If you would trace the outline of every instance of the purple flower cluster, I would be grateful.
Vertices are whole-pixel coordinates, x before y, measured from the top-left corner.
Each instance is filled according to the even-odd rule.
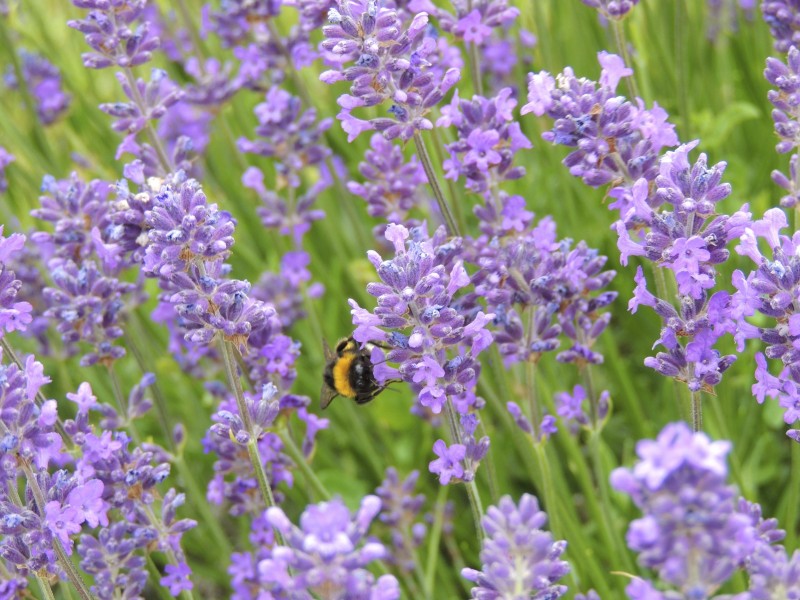
[[[128,68],[148,62],[151,58],[152,52],[159,47],[159,39],[149,33],[149,22],[143,21],[137,25],[136,21],[142,17],[148,0],[71,0],[76,7],[90,10],[84,19],[68,21],[68,26],[77,30],[84,34],[87,43],[94,51],[83,55],[83,62],[86,67],[98,69],[113,66]]]
[[[425,503],[425,494],[413,494],[419,475],[419,471],[412,471],[402,482],[395,467],[389,467],[386,471],[386,477],[376,491],[376,495],[380,498],[383,507],[377,518],[388,527],[392,550],[386,560],[409,572],[420,565],[415,565],[416,550],[424,543],[428,528],[420,519],[422,508]]]
[[[130,296],[137,286],[119,279],[120,271],[128,265],[120,247],[115,243],[109,215],[111,185],[98,179],[85,184],[74,173],[69,179],[59,180],[47,175],[43,180],[42,189],[46,194],[40,197],[41,207],[32,211],[33,216],[53,224],[53,232],[36,232],[32,236],[52,277],[53,286],[44,288],[42,296],[47,307],[44,315],[53,321],[65,344],[71,349],[79,342],[90,344],[91,350],[82,357],[82,365],[89,365],[101,362],[109,364],[125,354],[124,348],[113,342],[122,336],[120,324],[126,296]]]
[[[333,122],[330,118],[317,121],[316,109],[301,110],[300,99],[277,87],[272,87],[266,96],[266,101],[256,106],[255,111],[259,124],[255,130],[261,139],[252,141],[242,137],[237,143],[239,150],[272,158],[278,177],[276,190],[286,188],[288,197],[284,198],[275,191],[266,189],[262,171],[254,167],[247,169],[242,177],[243,184],[257,192],[264,205],[257,210],[264,226],[268,228],[278,228],[282,235],[292,235],[296,246],[300,246],[303,235],[310,229],[311,223],[324,217],[324,212],[313,207],[316,197],[332,184],[332,176],[324,162],[331,154],[330,150],[320,145],[320,139]],[[320,175],[301,195],[297,190],[301,187],[304,177],[313,176],[316,169]]]
[[[359,183],[354,181],[348,182],[347,187],[350,192],[364,199],[367,203],[367,210],[370,216],[382,219],[383,223],[374,229],[375,238],[382,239],[386,228],[386,223],[398,223],[410,228],[420,225],[418,221],[409,218],[409,212],[423,204],[424,197],[420,187],[427,182],[423,167],[413,155],[408,162],[404,158],[402,149],[394,145],[379,134],[374,134],[370,141],[371,148],[366,152],[364,161],[359,164],[359,172],[366,181]]]
[[[377,496],[366,496],[353,517],[342,501],[338,499],[307,506],[300,517],[300,526],[293,525],[282,509],[272,507],[265,512],[266,524],[283,535],[288,545],[260,546],[256,558],[249,554],[238,555],[236,565],[231,567],[236,599],[254,598],[263,595],[294,598],[304,600],[322,596],[331,599],[376,600],[397,600],[400,596],[399,582],[391,575],[383,575],[377,579],[365,568],[372,562],[385,558],[387,553],[383,545],[366,537],[371,523],[382,507]],[[260,542],[272,542],[272,535],[262,535]]]
[[[45,125],[53,124],[68,108],[71,100],[71,96],[63,91],[62,86],[61,75],[57,67],[42,56],[21,49],[19,54],[21,61],[20,67],[22,76],[36,104],[36,111],[40,121]],[[7,87],[15,90],[19,88],[19,83],[16,72],[10,66],[4,78]]]
[[[586,5],[596,9],[601,16],[606,19],[621,20],[639,3],[639,0],[580,0]]]
[[[572,434],[576,434],[581,427],[587,427],[591,425],[591,412],[587,410],[586,405],[589,401],[586,390],[580,385],[575,385],[572,393],[566,392],[560,392],[555,395],[556,412],[568,427]],[[597,398],[598,410],[597,418],[601,421],[608,415],[610,404],[610,393],[605,389]]]
[[[731,447],[730,443],[722,441],[712,442],[704,433],[693,433],[685,423],[674,423],[666,426],[655,440],[642,440],[637,443],[636,449],[639,460],[632,469],[619,468],[612,472],[611,481],[614,488],[629,495],[643,513],[643,517],[632,522],[627,535],[628,545],[639,554],[639,564],[657,572],[660,580],[682,593],[685,598],[707,598],[739,568],[757,547],[758,533],[750,515],[740,512],[733,487],[726,484],[727,470],[725,458]],[[644,599],[654,597],[641,592],[650,587],[650,583],[635,580],[629,587],[631,597]]]
[[[638,100],[636,106],[615,92],[620,79],[632,75],[632,70],[626,67],[620,57],[600,51],[598,58],[602,68],[599,83],[576,77],[571,68],[567,68],[555,79],[547,71],[529,75],[528,102],[521,110],[522,115],[532,112],[537,116],[546,115],[555,121],[553,128],[542,136],[546,141],[575,148],[563,161],[572,175],[583,179],[586,184],[595,188],[610,183],[624,182],[623,190],[642,177],[649,181],[655,180],[658,156],[662,149],[677,145],[678,141],[673,125],[666,121],[667,113],[656,104],[652,109],[645,109],[642,101]],[[627,198],[624,204],[612,193],[617,202],[609,207],[619,209],[624,220],[629,211],[624,208],[632,202]]]
[[[569,563],[559,559],[566,548],[566,541],[553,541],[552,533],[542,530],[548,517],[540,510],[536,497],[524,493],[517,506],[509,496],[502,497],[497,506],[490,506],[482,520],[486,534],[480,555],[482,564],[481,571],[469,568],[462,569],[462,576],[476,584],[471,593],[472,598],[484,600],[498,600],[502,598],[559,598],[566,593],[568,587],[556,583],[570,572]]]
[[[18,256],[25,243],[25,236],[21,234],[13,234],[6,238],[3,234],[4,225],[0,225],[0,337],[10,331],[25,331],[33,319],[31,302],[17,299],[23,283],[18,279],[14,271],[10,267],[10,262]]]
[[[301,100],[278,87],[273,87],[267,92],[264,103],[259,104],[253,109],[260,124],[254,130],[261,139],[253,141],[241,137],[237,143],[238,149],[245,153],[253,153],[273,159],[276,170],[283,179],[282,184],[296,188],[300,186],[300,173],[309,166],[319,166],[331,152],[319,143],[324,133],[332,125],[332,119],[328,118],[318,121],[316,110],[311,107],[301,112]]]
[[[508,29],[519,15],[519,9],[509,6],[508,0],[457,0],[452,3],[455,14],[449,12],[437,6],[430,0],[411,0],[408,4],[410,11],[417,12],[425,11],[438,20],[440,27],[445,31],[463,40],[466,44],[488,45],[494,29]]]
[[[337,115],[351,142],[363,131],[374,130],[382,132],[387,139],[409,140],[416,131],[431,129],[434,125],[426,116],[433,107],[439,103],[460,77],[459,69],[452,67],[440,74],[433,67],[439,49],[434,39],[427,36],[428,14],[423,12],[417,14],[408,22],[404,18],[405,12],[384,5],[376,0],[359,0],[355,2],[337,0],[337,8],[331,8],[328,14],[329,25],[322,28],[325,38],[323,48],[337,57],[342,63],[354,61],[354,64],[341,70],[328,70],[320,76],[321,81],[330,84],[341,81],[351,81],[350,94],[341,95],[337,101],[343,110]],[[389,100],[392,104],[389,110],[393,118],[381,117],[365,121],[355,117],[350,113],[357,108],[381,105]]]
[[[219,210],[215,204],[209,204],[199,184],[192,179],[175,186],[166,185],[152,197],[152,208],[144,213],[144,221],[147,227],[148,244],[143,259],[144,272],[151,277],[157,277],[165,291],[162,300],[171,303],[184,321],[186,340],[196,344],[209,344],[218,334],[243,350],[250,335],[268,325],[275,310],[247,296],[250,286],[246,281],[228,279],[227,274],[229,269],[225,263],[233,243],[232,235],[235,224],[229,213]]]
[[[137,143],[136,138],[140,132],[165,115],[169,108],[181,100],[183,93],[169,78],[166,72],[160,69],[153,69],[150,80],[146,82],[140,78],[132,82],[122,73],[117,73],[117,77],[124,92],[131,102],[104,103],[99,106],[100,110],[116,119],[111,128],[126,135],[117,150],[117,159],[127,152],[141,159],[152,175],[159,171],[147,152]]]
[[[795,0],[764,0],[760,3],[763,20],[769,25],[771,34],[774,39],[774,48],[779,52],[785,53],[789,51],[790,47],[800,44],[800,4]]]
[[[736,357],[722,355],[713,347],[721,336],[734,331],[729,309],[730,295],[724,291],[708,294],[716,284],[716,266],[729,258],[728,243],[739,236],[750,218],[746,205],[732,216],[717,213],[716,205],[730,194],[730,184],[720,182],[726,166],[724,162],[709,167],[704,153],[691,165],[687,156],[698,142],[683,145],[659,158],[662,149],[677,144],[674,127],[666,121],[666,113],[657,106],[648,111],[639,99],[637,108],[614,92],[620,79],[632,74],[617,56],[600,53],[602,70],[599,84],[583,79],[577,79],[569,68],[560,75],[557,83],[547,72],[530,76],[528,103],[521,111],[546,114],[555,119],[554,129],[542,135],[546,140],[577,148],[564,161],[571,173],[593,187],[612,184],[608,195],[616,200],[608,206],[619,211],[620,217],[615,226],[623,265],[631,255],[642,256],[675,273],[680,311],[670,302],[647,291],[643,270],[637,270],[637,286],[628,308],[634,312],[641,303],[653,308],[665,322],[658,343],[666,349],[644,363],[664,375],[683,381],[694,391],[713,388]]]
[[[765,78],[778,89],[769,91],[768,97],[774,108],[772,114],[776,133],[780,139],[775,151],[782,154],[794,151],[800,144],[797,139],[800,134],[800,85],[797,80],[800,73],[800,50],[794,46],[790,46],[786,63],[779,59],[771,57],[767,59],[767,66],[764,73]],[[774,170],[771,175],[774,182],[787,192],[781,199],[781,205],[788,208],[796,206],[800,198],[800,181],[798,177],[798,158],[796,152],[790,159],[789,177],[780,171]]]
[[[531,144],[512,115],[518,101],[512,97],[512,88],[503,88],[496,96],[490,99],[475,95],[471,101],[459,99],[456,91],[451,104],[442,108],[442,115],[437,122],[437,126],[455,126],[458,134],[458,140],[445,146],[451,157],[444,162],[445,177],[456,180],[464,176],[467,188],[484,196],[491,194],[490,186],[505,180],[519,179],[525,175],[525,168],[513,165],[514,154],[522,149],[531,149]]]
[[[377,252],[369,251],[368,256],[382,281],[368,285],[367,292],[377,298],[377,306],[372,313],[350,300],[355,328],[353,336],[360,343],[381,342],[390,348],[384,360],[378,348],[372,356],[376,378],[381,382],[397,379],[407,382],[418,397],[413,411],[425,415],[425,408],[438,415],[449,402],[453,411],[448,408],[453,438],[449,449],[442,439],[436,442],[433,449],[440,458],[430,463],[431,471],[440,475],[440,482],[445,485],[452,479],[470,481],[479,462],[488,450],[488,437],[476,439],[477,417],[470,411],[481,407],[482,402],[472,394],[480,366],[475,358],[492,343],[492,336],[487,327],[494,315],[478,311],[466,316],[459,308],[458,292],[471,282],[459,254],[460,238],[447,241],[442,227],[430,238],[422,227],[410,231],[402,225],[390,224],[386,230],[386,239],[394,245],[395,258],[383,261]],[[387,366],[383,360],[400,364],[396,368]],[[460,412],[460,420],[455,422],[455,411]]]
[[[251,464],[246,445],[250,440],[250,433],[246,431],[234,399],[226,396],[220,404],[218,411],[211,417],[214,422],[203,442],[205,452],[214,452],[217,456],[214,478],[208,484],[207,499],[214,504],[229,503],[229,513],[236,516],[249,514],[254,516],[265,510],[264,501],[260,495],[259,486]],[[277,434],[268,431],[282,408],[274,385],[264,385],[261,395],[245,392],[245,401],[255,428],[255,435],[260,458],[273,488],[284,482],[291,487],[293,483],[290,459],[283,454],[283,443]]]
[[[732,278],[736,291],[731,300],[733,315],[737,320],[737,337],[741,339],[757,338],[766,344],[765,353],[756,354],[756,383],[752,386],[753,394],[760,404],[768,396],[777,399],[784,412],[784,421],[791,426],[800,418],[800,354],[797,347],[800,336],[800,318],[793,304],[800,284],[796,271],[800,265],[797,235],[790,237],[780,232],[788,226],[786,214],[779,207],[767,210],[763,218],[754,221],[742,232],[740,244],[736,248],[736,252],[751,259],[757,267],[746,275],[740,270],[735,271]],[[782,367],[778,378],[770,374],[767,359],[780,360]],[[771,320],[757,328],[746,320],[758,313]],[[764,239],[772,254],[765,255],[759,248],[759,239]],[[800,442],[800,430],[792,429],[787,434]]]
[[[501,244],[492,240],[483,240],[477,246],[476,256],[469,260],[480,268],[472,277],[475,295],[485,300],[487,308],[494,314],[494,339],[506,364],[538,360],[540,354],[558,349],[562,333],[571,342],[571,347],[559,353],[556,359],[562,362],[601,363],[603,358],[591,348],[610,320],[610,314],[598,312],[616,299],[616,292],[602,291],[613,279],[615,271],[603,269],[607,258],[580,241],[574,249],[571,240],[556,241],[554,223],[547,217],[531,227],[533,215],[529,212],[525,219],[525,229],[518,233],[512,228],[508,231]]]

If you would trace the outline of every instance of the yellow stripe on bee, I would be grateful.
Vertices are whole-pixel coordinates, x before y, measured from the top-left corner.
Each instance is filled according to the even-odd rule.
[[[356,398],[356,393],[350,384],[349,373],[354,359],[357,357],[357,353],[347,352],[337,360],[332,369],[335,389],[339,395],[349,398]]]

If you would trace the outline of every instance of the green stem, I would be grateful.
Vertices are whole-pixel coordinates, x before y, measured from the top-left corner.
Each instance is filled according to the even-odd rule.
[[[163,529],[161,521],[156,516],[151,505],[145,505],[145,510],[151,525],[157,530],[159,538],[163,540],[169,538],[169,534]],[[169,544],[165,544],[165,548],[164,552],[166,555],[169,563],[176,567],[179,566],[180,563],[174,550]],[[189,590],[182,590],[180,596],[185,600],[193,600],[193,593]]]
[[[284,448],[289,456],[303,475],[307,482],[314,490],[319,497],[326,501],[331,499],[332,495],[311,468],[302,452],[290,435],[288,431],[284,429],[277,433],[284,444]]]
[[[156,582],[160,581],[162,575],[150,553],[146,553],[146,558],[147,568],[150,574],[150,577]],[[172,596],[162,585],[153,585],[156,591],[161,600],[171,600]]]
[[[110,363],[107,369],[112,386],[113,393],[119,412],[122,422],[129,430],[135,442],[138,444],[142,441],[133,423],[129,418],[127,401],[124,396],[119,378],[114,367],[114,363]]]
[[[426,597],[432,597],[434,587],[437,561],[439,556],[439,549],[443,527],[444,515],[449,490],[449,486],[440,486],[435,507],[433,526],[430,534],[427,553],[427,559],[425,575],[424,593]]]
[[[277,507],[268,477],[261,460],[257,444],[258,442],[250,413],[245,400],[241,381],[236,371],[236,362],[233,355],[234,350],[232,344],[220,338],[220,349],[230,388],[234,393],[238,411],[249,438],[246,446],[249,458],[253,467],[262,497],[267,507]],[[281,533],[276,530],[275,532],[278,545],[285,546],[286,544]]]
[[[36,578],[41,592],[44,597],[48,600],[56,600],[49,582],[44,577],[37,575]]]
[[[473,88],[475,93],[479,96],[483,96],[483,85],[480,64],[480,57],[478,44],[474,43],[467,43],[469,50],[468,54],[469,58],[471,75],[473,80]]]
[[[798,517],[798,508],[800,505],[800,445],[796,443],[791,443],[791,468],[788,489],[788,496],[786,504],[786,512],[784,517],[781,521],[787,531],[785,544],[787,548],[792,548],[796,547],[797,537],[797,529],[796,525]]]
[[[170,173],[174,171],[174,166],[167,153],[151,119],[146,119],[146,128],[152,145],[156,152],[162,167],[166,173]],[[147,106],[139,91],[135,77],[131,68],[121,69],[131,90],[134,102],[142,114],[147,114]]]
[[[634,572],[635,569],[630,556],[621,539],[617,534],[616,520],[611,510],[612,505],[608,477],[602,466],[601,441],[600,431],[592,430],[589,435],[589,452],[597,486],[600,496],[600,506],[603,516],[601,526],[605,540],[613,545],[615,557],[624,560],[624,568],[626,572]]]
[[[694,433],[702,430],[702,402],[701,393],[698,391],[691,391],[691,403],[692,425]]]
[[[414,138],[418,157],[421,162],[427,178],[432,190],[449,235],[454,236],[462,236],[458,227],[455,221],[449,206],[445,198],[429,155],[424,139],[419,131],[415,131]]]
[[[632,68],[632,63],[626,40],[623,23],[617,19],[610,19],[616,45],[618,51],[624,62],[626,67]],[[624,78],[627,85],[630,99],[633,103],[639,95],[634,73],[634,75]]]
[[[473,479],[465,483],[469,500],[476,531],[479,541],[483,541],[485,533],[481,522],[483,514],[482,504],[473,473]],[[445,410],[452,443],[457,444],[461,444],[461,437],[458,432],[460,428],[457,419],[455,409],[449,396],[447,396],[445,403]]]
[[[175,446],[172,434],[172,426],[167,409],[167,403],[159,385],[157,379],[151,386],[152,393],[155,401],[156,412],[167,446],[171,451],[175,452]],[[126,333],[125,336],[127,346],[131,351],[142,373],[151,372],[155,370],[150,368],[139,346],[137,340],[141,338],[141,335],[133,336]],[[132,323],[136,321],[138,326],[138,319],[134,317],[128,321]],[[137,331],[141,334],[141,327],[136,327]]]
[[[690,68],[688,62],[688,45],[690,40],[688,30],[685,25],[687,21],[686,6],[684,0],[677,0],[675,12],[675,40],[676,66],[678,74],[678,99],[681,115],[682,130],[680,139],[691,139],[690,122],[690,110],[689,83]]]

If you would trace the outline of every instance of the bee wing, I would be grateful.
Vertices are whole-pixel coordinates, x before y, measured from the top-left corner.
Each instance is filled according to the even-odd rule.
[[[325,339],[322,340],[322,342],[325,362],[328,363],[336,357],[335,352],[331,349],[329,345]]]
[[[320,404],[322,409],[326,409],[330,404],[334,398],[339,394],[325,383],[324,382],[320,394]]]
[[[320,403],[322,410],[328,407],[333,399],[338,395],[336,391],[327,384],[323,382],[320,394]],[[322,341],[324,357],[326,364],[330,363],[336,358],[336,354],[330,347],[326,340],[324,338]]]

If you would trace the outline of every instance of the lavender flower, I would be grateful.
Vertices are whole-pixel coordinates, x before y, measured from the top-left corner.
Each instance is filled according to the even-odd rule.
[[[265,508],[246,446],[251,437],[244,428],[233,397],[225,396],[217,411],[212,417],[213,424],[203,441],[204,452],[215,452],[218,457],[214,467],[215,475],[208,486],[207,499],[214,504],[230,503],[229,511],[231,515],[258,514]],[[283,452],[283,443],[277,434],[266,431],[275,419],[281,407],[277,402],[275,386],[266,386],[262,395],[246,393],[245,399],[251,418],[258,429],[257,442],[258,452],[273,488],[284,482],[289,486],[293,485],[292,462]]]
[[[62,88],[61,74],[55,66],[42,56],[20,49],[21,70],[25,83],[36,103],[36,111],[40,121],[45,125],[49,125],[56,121],[68,108],[71,100],[70,95],[64,92]],[[8,88],[16,90],[20,87],[14,69],[10,67],[5,76],[5,83]]]
[[[151,532],[147,529],[125,522],[117,522],[100,530],[96,536],[82,535],[77,550],[81,558],[80,566],[83,570],[94,577],[95,583],[90,590],[101,600],[112,600],[116,591],[124,589],[127,594],[132,595],[142,594],[147,582],[146,560],[141,552],[152,540]]]
[[[150,121],[156,121],[162,117],[170,107],[177,103],[183,97],[183,93],[168,77],[166,72],[160,69],[153,69],[150,80],[146,82],[141,79],[136,80],[133,85],[123,73],[117,73],[117,77],[125,94],[131,101],[126,103],[119,102],[101,104],[99,108],[104,112],[117,119],[112,126],[114,130],[126,134],[117,151],[117,160],[125,152],[129,152],[141,158],[144,152],[135,140],[137,134],[146,128]]]
[[[149,24],[146,20],[138,24],[134,23],[141,18],[147,2],[146,0],[71,0],[77,8],[90,9],[88,15],[83,20],[72,20],[67,23],[69,27],[76,29],[85,35],[86,42],[94,51],[82,55],[84,65],[88,68],[105,68],[113,65],[124,68],[140,65],[150,60],[152,51],[158,48],[160,40],[149,33]]]
[[[637,106],[616,94],[616,88],[621,78],[631,76],[633,71],[626,67],[620,57],[600,51],[598,58],[602,68],[599,83],[576,77],[568,66],[558,78],[558,83],[547,71],[529,75],[528,103],[521,108],[521,114],[533,113],[540,116],[546,114],[555,120],[553,129],[542,136],[546,141],[577,148],[563,160],[573,176],[581,177],[588,186],[596,187],[621,179],[629,185],[642,177],[650,181],[656,177],[656,159],[662,149],[676,145],[678,141],[673,125],[666,121],[667,113],[655,103],[652,109],[645,109],[643,102],[637,100]],[[621,210],[624,219],[627,211]]]
[[[616,200],[609,206],[620,211],[620,219],[615,223],[622,264],[632,255],[643,256],[675,272],[678,285],[680,313],[667,300],[657,298],[647,291],[643,271],[637,272],[637,287],[628,308],[635,312],[640,303],[650,306],[666,321],[658,343],[667,350],[645,360],[645,364],[662,374],[686,382],[692,391],[712,389],[735,359],[733,355],[722,356],[714,347],[721,335],[734,330],[728,311],[729,295],[723,291],[708,295],[715,284],[716,265],[726,260],[729,254],[726,245],[739,236],[749,217],[746,205],[734,216],[717,215],[715,205],[730,194],[730,185],[720,181],[726,165],[722,163],[709,167],[703,154],[693,166],[687,159],[696,142],[684,145],[658,159],[661,149],[678,143],[672,125],[666,122],[666,114],[657,106],[648,112],[640,101],[637,109],[614,92],[620,78],[631,74],[618,56],[600,53],[602,69],[599,87],[593,82],[576,79],[569,68],[560,76],[558,88],[548,73],[532,75],[529,82],[529,103],[522,112],[546,113],[556,119],[555,128],[544,135],[545,139],[578,148],[564,160],[573,175],[582,177],[585,183],[597,187],[611,182],[614,186],[608,194]],[[685,345],[678,340],[688,336],[692,338]]]
[[[422,166],[414,155],[407,163],[401,148],[392,144],[381,135],[375,133],[370,140],[370,148],[365,155],[365,160],[359,164],[359,172],[365,180],[362,184],[354,181],[347,183],[348,191],[366,200],[368,215],[381,219],[387,223],[398,223],[409,227],[418,226],[418,222],[409,220],[409,212],[421,204],[423,199],[423,193],[420,188],[427,180]],[[376,237],[382,237],[387,225],[383,224],[376,227],[375,233]]]
[[[776,132],[780,140],[776,147],[776,152],[785,153],[793,151],[798,145],[797,139],[800,132],[800,102],[798,93],[800,89],[797,82],[800,71],[800,51],[794,46],[790,46],[786,63],[776,58],[771,57],[767,59],[767,66],[764,73],[765,78],[778,89],[769,91],[768,97],[774,108],[772,115]],[[781,205],[788,208],[796,206],[800,197],[800,186],[797,169],[799,159],[795,153],[790,159],[789,177],[776,169],[771,174],[773,181],[788,193],[781,199]]]
[[[8,188],[8,183],[6,173],[6,169],[11,163],[15,161],[15,157],[3,147],[0,145],[0,193],[4,193]]]
[[[431,63],[427,57],[437,49],[435,43],[424,41],[428,16],[424,11],[415,15],[410,23],[404,23],[399,12],[395,9],[380,5],[376,0],[359,0],[355,3],[337,0],[337,7],[329,11],[329,25],[322,28],[325,38],[323,48],[338,56],[342,62],[355,61],[354,65],[339,71],[327,71],[319,78],[324,82],[330,84],[340,81],[351,81],[350,95],[342,95],[338,101],[343,110],[337,115],[351,142],[363,131],[374,129],[383,133],[387,139],[410,139],[416,131],[430,129],[434,126],[426,116],[432,107],[439,103],[460,77],[459,69],[449,68],[440,78],[430,72]],[[381,105],[388,100],[393,103],[389,111],[394,118],[382,117],[365,121],[351,115],[355,108]]]
[[[13,234],[6,238],[3,234],[4,225],[0,225],[0,337],[10,331],[25,331],[33,319],[32,313],[33,309],[32,305],[26,301],[17,301],[17,297],[22,286],[22,282],[17,278],[14,272],[9,267],[9,262],[20,253],[25,243],[25,237],[21,234]]]
[[[262,140],[251,141],[241,137],[237,144],[239,150],[246,153],[253,153],[273,158],[276,169],[288,185],[296,189],[300,184],[299,174],[308,166],[319,166],[330,154],[330,150],[320,145],[319,141],[324,133],[332,125],[332,119],[328,118],[317,122],[316,109],[310,108],[302,112],[300,99],[277,87],[273,87],[266,95],[265,102],[257,105],[254,111],[259,122],[256,133]]]
[[[558,598],[566,593],[567,587],[556,583],[570,571],[568,563],[559,559],[566,548],[566,541],[554,542],[551,534],[543,530],[547,517],[540,509],[536,497],[524,493],[517,506],[509,496],[502,497],[497,506],[490,506],[482,520],[486,534],[480,555],[482,566],[480,571],[469,568],[462,569],[462,576],[477,584],[472,590],[471,598],[491,600],[511,597]]]
[[[800,7],[795,0],[762,0],[761,5],[761,10],[764,21],[769,25],[771,36],[775,38],[774,47],[778,52],[787,52],[793,46],[800,44]]]
[[[685,423],[666,425],[656,440],[643,440],[637,443],[638,462],[632,469],[618,468],[611,474],[611,483],[617,489],[629,495],[645,516],[632,522],[627,535],[628,546],[639,553],[640,564],[657,572],[661,580],[677,589],[686,597],[708,598],[733,574],[756,547],[756,533],[750,517],[738,511],[734,489],[726,484],[727,469],[725,458],[731,447],[730,442],[712,442],[704,433],[693,433]]]
[[[606,19],[621,20],[638,4],[639,0],[580,0],[586,5],[598,10],[599,14]]]
[[[388,361],[401,363],[398,369],[375,372],[380,381],[397,375],[409,383],[417,393],[419,404],[439,414],[448,395],[460,395],[475,376],[477,365],[475,357],[489,345],[492,337],[485,328],[492,316],[479,312],[468,319],[453,307],[455,293],[469,283],[469,278],[458,255],[458,239],[445,244],[443,228],[430,239],[421,229],[415,229],[413,238],[404,226],[391,224],[387,229],[386,237],[394,246],[396,257],[383,262],[377,252],[369,251],[368,257],[377,270],[382,282],[368,285],[368,292],[380,300],[372,315],[350,299],[355,329],[354,336],[358,342],[380,341],[392,347],[387,356]],[[451,358],[446,350],[463,344],[470,349]],[[377,327],[395,330],[389,333]]]
[[[109,215],[110,204],[109,197],[112,187],[107,181],[93,180],[88,183],[83,182],[75,172],[68,179],[58,180],[47,174],[43,179],[41,187],[43,194],[39,199],[41,207],[31,211],[32,216],[52,224],[54,230],[52,234],[43,231],[33,234],[32,239],[38,246],[48,249],[47,253],[43,252],[43,259],[48,260],[53,256],[65,260],[71,260],[79,262],[98,254],[104,254],[108,243],[104,236],[110,226]]]
[[[519,15],[519,9],[508,6],[508,0],[478,0],[471,2],[463,0],[457,0],[452,3],[455,14],[438,7],[432,0],[410,0],[409,5],[409,10],[416,12],[424,11],[437,19],[442,29],[463,40],[468,44],[484,45],[489,39],[494,29],[508,29]]]
[[[513,167],[514,154],[522,149],[533,147],[511,114],[517,102],[512,96],[512,88],[503,88],[495,97],[488,99],[475,95],[471,101],[459,99],[456,92],[450,105],[442,108],[442,115],[437,122],[437,126],[456,126],[458,133],[457,141],[445,146],[451,157],[444,164],[446,177],[451,179],[466,178],[468,189],[486,195],[492,193],[489,189],[490,183],[521,178],[525,173],[524,167]]]
[[[776,398],[784,412],[784,420],[788,426],[794,424],[800,417],[800,356],[796,347],[798,336],[798,316],[792,302],[800,281],[795,274],[798,262],[796,243],[796,236],[791,238],[780,232],[788,226],[786,214],[779,207],[767,210],[763,218],[753,221],[743,232],[736,251],[754,261],[757,268],[746,275],[738,270],[733,273],[733,283],[737,290],[731,299],[732,313],[737,322],[736,339],[760,338],[766,345],[765,354],[758,353],[756,357],[756,382],[752,387],[753,394],[761,404],[767,396]],[[760,328],[750,324],[746,319],[760,313],[775,322],[771,325],[762,322]],[[767,359],[779,359],[783,367],[778,378],[769,373]],[[764,239],[771,250],[771,260],[761,252],[758,246],[759,239]],[[787,435],[798,440],[797,430],[790,430]]]
[[[83,366],[92,365],[100,362],[107,365],[125,355],[125,349],[112,343],[124,334],[117,319],[123,307],[122,297],[134,289],[134,285],[103,276],[94,261],[85,261],[81,267],[70,260],[58,266],[52,275],[55,287],[45,289],[44,297],[49,307],[44,315],[58,323],[57,329],[66,344],[74,344],[80,341],[90,344],[93,349],[80,359]]]
[[[386,471],[386,477],[376,492],[382,503],[382,509],[378,517],[380,521],[386,525],[389,530],[393,550],[387,559],[396,564],[406,571],[412,571],[415,567],[415,552],[423,543],[427,530],[425,523],[420,518],[420,514],[425,501],[425,494],[414,494],[414,489],[419,475],[419,471],[412,471],[404,480],[400,480],[397,470],[393,467],[389,467]]]
[[[264,184],[264,175],[260,170],[254,167],[248,168],[242,176],[242,183],[247,187],[256,191],[262,203],[257,212],[264,227],[271,229],[277,228],[282,235],[291,236],[296,247],[301,246],[303,236],[308,232],[313,222],[322,219],[325,215],[324,211],[313,207],[318,195],[328,188],[332,183],[331,173],[323,166],[320,170],[321,177],[309,188],[301,194],[297,194],[293,201],[284,198],[272,190],[268,190]]]
[[[284,536],[288,546],[273,546],[267,555],[258,564],[258,572],[264,589],[278,595],[288,595],[294,598],[305,599],[321,595],[333,599],[394,600],[400,597],[399,583],[392,575],[384,575],[377,579],[365,568],[370,562],[386,557],[386,549],[379,542],[367,541],[362,544],[371,522],[380,511],[381,503],[377,496],[365,496],[358,511],[352,518],[343,502],[339,499],[308,506],[300,517],[300,527],[293,525],[281,509],[274,507],[266,511],[266,521]]]

